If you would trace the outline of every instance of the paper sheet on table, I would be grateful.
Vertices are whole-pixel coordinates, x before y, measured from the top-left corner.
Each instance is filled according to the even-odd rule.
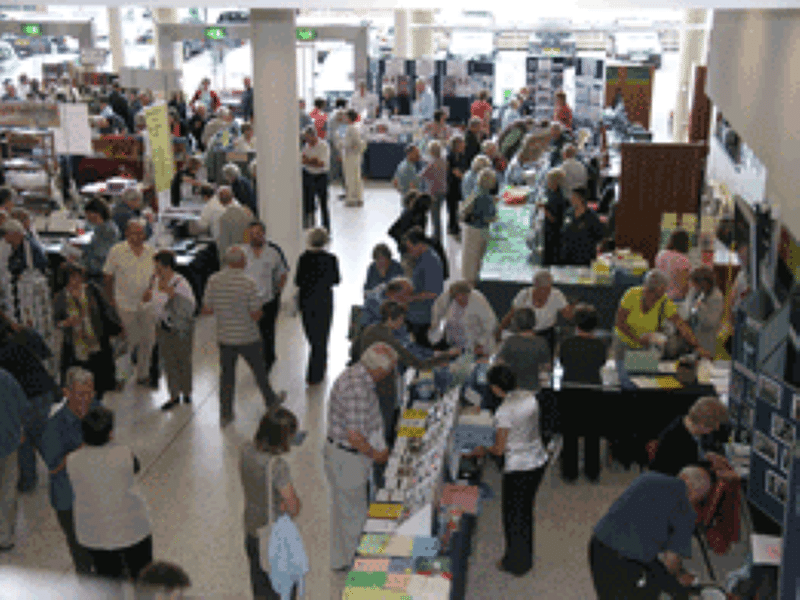
[[[414,514],[395,530],[395,534],[409,536],[423,536],[430,535],[432,528],[432,505],[428,504]]]
[[[779,566],[781,562],[782,550],[782,537],[752,533],[751,538],[753,557],[753,564],[775,565]]]

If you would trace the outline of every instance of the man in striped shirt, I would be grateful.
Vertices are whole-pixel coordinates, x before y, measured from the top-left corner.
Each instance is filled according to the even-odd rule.
[[[393,376],[398,359],[397,352],[385,343],[377,342],[369,347],[362,355],[358,363],[346,369],[335,381],[329,396],[327,442],[324,452],[326,474],[331,488],[331,569],[336,570],[348,569],[352,561],[367,514],[368,505],[367,484],[373,463],[384,464],[390,455],[386,443],[376,388],[376,383]]]
[[[285,392],[278,396],[272,389],[269,382],[263,354],[262,340],[257,323],[261,319],[263,311],[255,281],[245,273],[246,257],[240,246],[232,246],[224,253],[224,269],[210,277],[205,293],[203,314],[217,316],[217,339],[220,350],[221,371],[220,394],[220,424],[224,427],[233,420],[233,401],[235,390],[235,375],[237,358],[241,355],[249,365],[264,398],[267,408],[271,408],[282,402]]]

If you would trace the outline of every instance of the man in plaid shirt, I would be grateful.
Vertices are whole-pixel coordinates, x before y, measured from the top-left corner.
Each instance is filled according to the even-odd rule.
[[[380,342],[372,345],[363,353],[359,362],[346,369],[336,380],[331,390],[329,401],[327,441],[324,451],[325,468],[331,489],[331,566],[335,571],[350,568],[368,512],[367,484],[373,462],[383,464],[388,460],[389,452],[385,440],[376,387],[376,383],[394,375],[398,357],[396,352],[387,344]]]

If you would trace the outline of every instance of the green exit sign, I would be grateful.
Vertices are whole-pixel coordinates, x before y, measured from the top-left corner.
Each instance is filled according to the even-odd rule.
[[[22,24],[21,27],[22,34],[28,36],[42,36],[42,24]]]
[[[309,41],[313,40],[317,38],[317,32],[315,29],[307,28],[296,28],[296,39],[300,41]]]
[[[209,27],[204,29],[204,34],[208,39],[215,40],[221,40],[227,37],[226,28],[222,27]]]

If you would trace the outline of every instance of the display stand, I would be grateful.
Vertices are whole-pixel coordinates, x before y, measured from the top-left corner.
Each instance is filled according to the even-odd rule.
[[[569,59],[565,57],[529,56],[526,61],[527,84],[534,102],[534,109],[532,116],[538,121],[552,119],[554,112],[554,93],[564,87],[564,71],[568,65]]]
[[[33,210],[46,210],[52,207],[53,180],[58,168],[53,132],[48,130],[13,128],[0,131],[0,133],[8,150],[8,159],[3,162],[8,185],[17,192],[26,208]]]
[[[577,58],[575,62],[575,98],[573,110],[573,129],[580,127],[586,127],[593,128],[595,124],[601,121],[605,98],[605,61],[601,60]]]

